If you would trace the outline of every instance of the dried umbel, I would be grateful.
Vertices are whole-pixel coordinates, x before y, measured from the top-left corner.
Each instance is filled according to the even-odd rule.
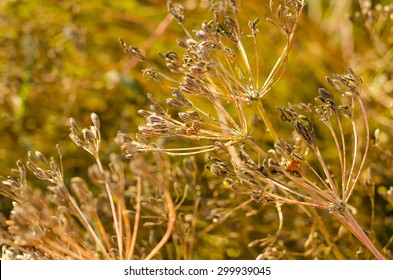
[[[128,157],[134,152],[159,151],[172,155],[188,155],[200,153],[218,153],[222,150],[226,150],[227,158],[208,157],[210,164],[205,167],[215,175],[224,179],[224,184],[235,192],[250,195],[252,199],[258,202],[275,202],[278,210],[282,203],[293,204],[326,210],[338,219],[353,232],[362,243],[372,251],[377,258],[383,257],[360,228],[350,213],[348,203],[363,171],[369,145],[369,128],[365,109],[360,97],[362,81],[349,67],[348,74],[335,74],[326,79],[334,91],[323,88],[319,89],[317,99],[318,105],[314,111],[309,105],[301,104],[287,108],[279,108],[282,120],[290,123],[302,141],[298,146],[289,144],[279,138],[277,128],[273,127],[264,109],[263,98],[278,81],[284,71],[302,9],[305,5],[305,1],[284,1],[280,6],[270,1],[270,7],[275,19],[269,21],[283,30],[288,42],[276,63],[261,86],[260,81],[258,52],[251,63],[243,40],[253,39],[256,47],[256,37],[260,35],[257,27],[258,19],[249,22],[249,35],[241,28],[237,15],[238,10],[236,5],[230,5],[223,16],[217,8],[213,20],[204,22],[200,30],[195,30],[193,37],[184,26],[184,13],[175,10],[170,0],[168,8],[186,32],[189,39],[178,41],[178,45],[186,51],[183,55],[170,51],[161,55],[171,73],[181,77],[182,81],[177,82],[163,74],[158,74],[161,82],[165,79],[171,86],[172,97],[166,100],[169,110],[162,109],[161,104],[154,99],[154,106],[160,110],[141,112],[148,122],[138,128],[146,141],[140,142],[119,134]],[[338,163],[327,163],[319,146],[314,119],[317,118],[328,128],[338,154],[339,170],[331,170],[329,165]],[[258,144],[257,140],[253,138],[245,111],[247,106],[255,106],[270,134],[275,144],[273,149]],[[195,144],[191,147],[166,148],[164,142],[157,144],[149,142],[155,138],[184,138]],[[364,133],[360,135],[359,124],[355,123],[354,114],[360,112],[363,120]],[[348,102],[341,105],[336,92],[348,98]],[[363,137],[364,149],[359,153],[359,137]],[[352,127],[351,133],[347,133],[343,122]],[[335,254],[340,255],[339,249],[335,248]],[[355,106],[359,106],[360,110],[354,110]]]
[[[264,248],[258,259],[289,258],[283,239],[284,204],[296,205],[314,221],[305,244],[305,257],[318,258],[330,253],[339,260],[347,257],[336,244],[324,226],[317,209],[330,214],[341,222],[339,237],[345,235],[344,225],[379,259],[384,258],[353,217],[356,209],[350,204],[350,199],[359,182],[364,169],[369,145],[369,130],[366,111],[361,99],[362,80],[350,68],[346,74],[335,74],[327,78],[328,89],[320,88],[316,97],[317,105],[301,104],[278,107],[284,127],[292,127],[297,138],[286,141],[279,137],[279,127],[273,126],[264,109],[265,97],[283,74],[305,1],[285,0],[280,4],[270,1],[273,18],[268,20],[283,31],[286,41],[285,47],[266,77],[262,77],[257,44],[259,19],[250,20],[245,29],[237,16],[239,11],[236,1],[212,1],[214,19],[203,22],[200,29],[189,32],[184,24],[186,13],[182,6],[168,0],[168,11],[184,29],[187,38],[176,41],[183,53],[171,51],[158,54],[167,66],[169,74],[165,74],[151,67],[141,49],[128,45],[120,38],[120,43],[125,53],[138,59],[148,67],[142,72],[145,77],[168,87],[168,95],[162,98],[159,92],[147,93],[152,106],[137,111],[146,121],[134,138],[120,132],[116,139],[130,163],[128,169],[119,156],[111,154],[107,168],[102,162],[100,153],[101,145],[100,121],[96,114],[91,114],[92,125],[82,129],[70,118],[70,137],[73,142],[93,156],[95,164],[88,169],[89,180],[98,186],[98,194],[92,192],[90,186],[78,176],[65,183],[62,162],[63,155],[59,148],[60,161],[45,156],[39,152],[29,152],[27,166],[38,179],[48,182],[49,192],[34,190],[27,185],[25,165],[18,161],[13,177],[1,178],[0,192],[14,201],[14,207],[10,219],[0,219],[4,229],[0,230],[2,242],[12,248],[3,248],[5,256],[14,259],[19,252],[21,258],[82,259],[141,259],[162,258],[165,253],[162,249],[169,243],[166,253],[177,258],[188,259],[192,257],[197,227],[201,217],[212,222],[203,229],[203,235],[232,218],[234,211],[244,208],[247,218],[259,211],[248,206],[253,202],[263,205],[273,205],[277,213],[274,223],[278,223],[276,234],[250,242],[249,247],[259,245]],[[183,162],[171,161],[167,156],[180,155],[187,156],[205,153],[207,161],[206,170],[201,177],[194,157],[185,158]],[[261,137],[249,121],[249,111],[257,112],[268,132]],[[322,145],[321,128],[328,133],[337,155],[335,162]],[[200,176],[207,186],[203,189],[212,192],[211,199],[197,182]],[[391,191],[385,190],[382,196],[391,202]],[[253,44],[252,57],[248,48],[250,40]],[[183,210],[182,205],[193,199],[192,203]],[[150,159],[141,155],[152,154]]]
[[[250,34],[243,31],[237,17],[238,10],[235,1],[223,1],[221,8],[216,7],[214,20],[202,23],[202,29],[193,31],[194,37],[184,25],[185,12],[181,6],[168,0],[168,10],[185,30],[188,39],[182,41],[178,40],[178,44],[185,50],[183,56],[174,51],[159,54],[165,61],[170,72],[181,77],[182,82],[177,82],[168,76],[150,67],[142,73],[156,81],[170,85],[172,97],[166,99],[167,106],[179,111],[172,115],[170,111],[162,110],[162,105],[149,93],[149,97],[153,104],[150,111],[140,110],[139,113],[146,118],[147,124],[139,126],[140,133],[146,138],[169,137],[183,137],[205,143],[211,142],[218,143],[227,148],[245,142],[252,143],[247,122],[247,117],[244,112],[244,107],[255,102],[269,130],[274,133],[263,107],[261,99],[272,88],[284,71],[288,54],[293,42],[293,36],[305,1],[286,1],[276,7],[272,2],[270,6],[275,16],[275,24],[282,29],[287,37],[287,44],[262,86],[259,85],[260,75],[258,52],[255,53],[257,59],[251,64],[243,41],[252,41],[257,50],[257,29],[258,19],[254,20],[249,24]],[[151,150],[159,149],[172,155],[179,154],[185,155],[212,151],[217,149],[217,145],[213,144],[195,146],[189,149],[179,148],[168,149],[155,145]],[[122,48],[129,49],[122,40]],[[140,147],[146,146],[146,143],[140,143]],[[135,142],[131,141],[133,146],[138,146]],[[227,112],[233,110],[235,114]],[[272,136],[277,140],[277,135]]]

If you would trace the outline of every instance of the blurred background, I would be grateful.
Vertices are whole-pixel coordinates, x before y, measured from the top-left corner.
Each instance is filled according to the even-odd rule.
[[[73,117],[83,126],[89,124],[90,112],[96,112],[101,120],[104,160],[112,152],[120,152],[113,140],[119,130],[133,135],[144,119],[137,114],[137,109],[148,109],[149,102],[145,94],[151,92],[164,98],[169,94],[153,83],[144,79],[140,71],[147,66],[138,64],[124,53],[119,43],[119,37],[129,44],[142,48],[153,67],[161,68],[165,65],[156,53],[172,50],[180,51],[174,40],[185,38],[182,28],[167,15],[166,1],[150,0],[106,1],[64,1],[44,0],[26,1],[1,0],[0,6],[0,175],[8,176],[18,159],[27,161],[27,150],[37,150],[48,156],[56,156],[55,144],[59,144],[63,148],[66,177],[78,176],[87,178],[86,167],[92,163],[91,158],[69,140],[68,118]],[[348,65],[364,78],[365,86],[362,96],[368,109],[373,142],[367,164],[378,194],[393,186],[392,130],[393,88],[393,5],[391,1],[309,0],[302,16],[286,72],[282,79],[267,97],[266,108],[274,123],[280,124],[280,117],[274,106],[285,106],[289,103],[313,102],[319,87],[326,86],[325,77],[334,73],[345,73]],[[285,38],[280,31],[265,20],[270,14],[268,1],[244,1],[238,1],[240,22],[246,30],[248,21],[259,17],[259,55],[263,74],[267,73],[275,62],[285,43]],[[207,0],[177,1],[186,7],[185,24],[189,31],[200,28],[202,21],[214,19]],[[377,234],[381,243],[386,244],[393,232],[393,208],[379,195],[376,199],[379,230]],[[254,258],[258,250],[247,249],[247,243],[258,237],[254,229],[249,238],[229,251],[216,251],[217,258]],[[369,203],[367,190],[361,188],[353,199],[355,207]],[[6,213],[10,208],[10,201],[0,198],[0,211]],[[292,226],[308,224],[293,218]],[[275,216],[265,215],[266,220],[274,224]],[[291,131],[282,131],[282,137],[291,135]],[[379,129],[378,139],[374,137],[375,129]],[[365,207],[363,215],[368,215],[369,207]],[[208,255],[201,248],[200,257]],[[236,226],[247,227],[240,222]]]

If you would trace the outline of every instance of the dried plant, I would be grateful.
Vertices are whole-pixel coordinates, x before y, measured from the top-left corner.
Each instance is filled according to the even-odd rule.
[[[173,231],[180,221],[183,227],[191,222],[185,222],[180,219],[175,223],[176,212],[174,207],[179,208],[183,202],[175,204],[169,191],[172,180],[170,180],[171,172],[168,161],[163,155],[155,153],[155,165],[136,158],[128,168],[134,177],[127,179],[127,173],[118,155],[111,154],[108,169],[104,168],[100,158],[100,122],[98,116],[91,113],[92,126],[80,130],[74,119],[70,119],[71,132],[70,137],[74,143],[84,149],[94,157],[96,164],[89,168],[89,177],[100,189],[98,195],[92,193],[91,189],[81,177],[74,177],[66,185],[62,163],[63,154],[58,146],[60,165],[54,158],[48,159],[40,152],[30,153],[27,166],[38,179],[48,182],[48,192],[32,188],[27,182],[25,165],[18,160],[18,168],[12,171],[17,177],[2,178],[0,189],[1,194],[13,200],[14,206],[10,220],[3,219],[3,226],[8,226],[8,230],[1,229],[1,243],[10,247],[3,247],[3,258],[45,259],[143,259],[160,258],[160,251],[167,242]],[[188,161],[177,171],[196,177],[192,161]],[[189,238],[190,233],[178,231],[178,238]],[[176,258],[185,258],[183,254]],[[184,246],[190,246],[187,241]],[[161,228],[165,228],[163,234]]]
[[[216,11],[214,20],[202,23],[202,30],[194,30],[194,37],[187,31],[187,41],[178,41],[178,45],[185,50],[183,55],[171,51],[160,55],[166,62],[168,69],[182,78],[181,82],[151,68],[143,73],[157,82],[163,82],[171,87],[172,97],[165,101],[171,109],[167,110],[152,94],[147,94],[152,103],[150,111],[142,110],[138,111],[147,121],[145,125],[140,126],[136,141],[121,133],[117,136],[127,157],[131,158],[136,154],[158,151],[171,155],[190,155],[200,153],[226,153],[229,157],[207,157],[210,163],[205,167],[220,178],[235,192],[249,194],[256,202],[274,202],[278,206],[284,203],[310,207],[306,211],[315,216],[314,208],[326,210],[334,216],[345,226],[379,259],[385,258],[376,248],[353,217],[355,210],[348,202],[359,181],[365,164],[370,142],[370,131],[365,108],[361,99],[362,81],[349,67],[349,74],[335,75],[326,79],[328,83],[339,95],[335,96],[328,90],[320,87],[317,99],[319,105],[313,110],[309,104],[301,104],[287,108],[278,107],[282,120],[291,124],[299,137],[294,145],[287,143],[278,136],[277,128],[273,127],[264,109],[264,97],[277,82],[283,73],[302,9],[306,4],[302,1],[286,1],[275,9],[275,20],[268,20],[282,29],[287,38],[287,43],[281,55],[263,84],[259,84],[260,78],[257,52],[255,62],[251,63],[243,41],[252,40],[257,49],[258,19],[249,23],[250,33],[243,32],[236,15],[238,11],[234,2],[230,2],[221,23],[220,13]],[[262,147],[253,136],[245,111],[249,105],[257,109],[274,142],[274,148]],[[319,120],[328,130],[337,151],[337,162],[327,162],[319,145],[319,141],[312,118]],[[192,147],[165,147],[165,140],[160,144],[147,141],[152,138],[169,138],[180,137],[192,140]],[[169,10],[182,27],[184,15],[169,2]],[[135,47],[127,47],[121,39],[125,52],[135,55]],[[343,255],[337,248],[332,249],[339,259]],[[348,99],[342,104],[340,95]],[[329,244],[330,237],[325,234],[325,238]],[[361,122],[357,117],[357,113],[362,116]],[[333,165],[340,166],[336,171]],[[270,7],[274,10],[272,0]]]

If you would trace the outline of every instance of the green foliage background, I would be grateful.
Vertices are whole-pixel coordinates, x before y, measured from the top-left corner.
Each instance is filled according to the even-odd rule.
[[[174,21],[158,35],[152,35],[167,15],[166,1],[150,0],[108,1],[104,0],[94,1],[5,1],[0,2],[0,174],[8,175],[18,159],[27,160],[27,150],[38,150],[47,155],[56,155],[55,145],[60,143],[64,154],[65,175],[87,177],[87,167],[91,162],[91,158],[68,140],[68,118],[72,116],[87,125],[91,111],[100,115],[104,144],[102,159],[114,151],[120,152],[113,140],[119,130],[131,134],[135,133],[143,119],[137,115],[137,109],[147,109],[149,105],[145,92],[151,92],[164,98],[169,94],[163,88],[141,77],[142,65],[131,66],[131,58],[125,55],[118,41],[119,36],[130,44],[141,47],[151,38],[153,43],[147,50],[146,56],[160,68],[165,64],[157,57],[157,52],[178,51],[175,40],[185,38],[180,26]],[[381,192],[393,184],[393,159],[382,152],[392,155],[393,53],[392,49],[393,39],[392,10],[385,24],[368,31],[364,20],[359,14],[359,4],[355,1],[335,1],[309,0],[298,29],[295,44],[291,52],[286,74],[266,99],[267,109],[273,124],[281,127],[280,137],[287,138],[291,136],[292,130],[281,123],[275,106],[284,106],[288,103],[313,102],[319,87],[325,86],[325,76],[335,73],[342,73],[349,65],[366,80],[362,98],[366,101],[372,131],[381,130],[380,149],[372,146],[367,164],[377,190]],[[264,228],[263,224],[274,224],[276,216],[268,210],[260,210],[260,214],[245,219],[246,212],[238,212],[213,235],[202,235],[194,258],[255,258],[259,248],[247,248],[248,243],[271,232],[271,228]],[[270,14],[267,1],[241,1],[239,15],[245,29],[248,21],[260,17],[259,32],[261,64],[266,65],[265,76],[277,59],[284,43],[279,30],[264,20]],[[376,195],[376,233],[381,243],[386,244],[393,232],[392,205]],[[300,227],[307,227],[309,223],[296,208],[285,206],[288,214],[285,229],[289,242],[285,245],[296,249],[304,243],[306,236],[290,231]],[[205,1],[181,1],[187,7],[185,24],[189,30],[200,28],[202,21],[212,19],[212,12],[208,11]],[[351,202],[361,213],[361,223],[368,226],[370,211],[368,192],[361,186]],[[6,214],[9,209],[10,202],[1,198],[0,211]],[[335,148],[321,140],[326,156]],[[373,9],[379,4],[386,5],[390,1],[373,1]],[[256,121],[255,130],[263,129]],[[248,232],[246,238],[240,238],[244,232]],[[226,198],[238,200],[226,194]],[[203,170],[203,157],[200,161]]]

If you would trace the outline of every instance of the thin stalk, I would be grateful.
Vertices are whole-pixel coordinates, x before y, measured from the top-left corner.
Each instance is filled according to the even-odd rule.
[[[68,249],[64,247],[53,241],[49,240],[45,241],[48,243],[49,248],[50,248],[55,252],[60,252],[66,255],[67,255],[72,258],[77,260],[81,260],[85,258]],[[40,247],[39,247],[41,251],[44,248]]]
[[[258,103],[257,101],[257,107],[258,111],[262,118],[271,136],[275,143],[279,143],[279,139],[270,121],[262,104],[262,100],[261,99]]]
[[[123,228],[122,211],[121,202],[119,198],[118,201],[116,205],[118,226],[118,232],[121,239],[122,239],[121,244],[123,244]],[[121,250],[120,257],[120,259],[123,259],[122,256],[124,252],[123,251],[123,246],[120,246],[122,247],[118,250]]]
[[[342,125],[340,118],[338,113],[336,113],[337,122],[339,127],[341,137],[342,149],[343,158],[342,171],[342,191],[343,199],[344,201],[346,199],[345,195],[346,195],[345,191],[347,190],[345,189],[346,183],[346,160],[346,143]]]
[[[259,87],[259,53],[257,41],[256,35],[253,36],[254,44],[255,57],[256,65],[256,89],[260,88]]]
[[[325,201],[327,200],[331,202],[332,198],[329,194],[324,192],[316,186],[313,183],[309,184],[304,181],[300,180],[294,176],[291,175],[287,172],[283,170],[283,173],[288,179],[297,184],[297,186],[302,188],[306,193],[310,195],[310,199],[318,200],[321,202]]]
[[[376,185],[372,184],[370,192],[370,201],[371,207],[370,228],[373,232],[374,231],[375,223],[375,190],[375,186]]]
[[[80,256],[82,256],[84,260],[85,259],[93,259],[93,254],[91,249],[86,247],[82,240],[76,240],[69,235],[65,234],[63,230],[59,229],[53,231],[58,235],[58,236],[56,244],[59,244],[59,246],[63,246],[73,252],[78,252]],[[53,245],[49,247],[53,248]]]
[[[256,144],[253,138],[249,137],[248,136],[245,140],[245,141],[249,146],[250,144],[250,147],[260,155],[262,156],[266,156],[269,154],[266,152]]]
[[[108,254],[105,248],[100,240],[96,234],[94,230],[88,221],[83,212],[78,206],[76,202],[70,194],[69,197],[69,198],[72,205],[77,212],[80,218],[80,220],[86,229],[95,241],[97,245],[103,254],[107,255]]]
[[[390,246],[393,242],[393,235],[392,235],[389,240],[383,248],[382,251],[386,251]]]
[[[132,237],[131,232],[130,222],[127,211],[126,205],[124,200],[124,196],[122,195],[121,201],[119,198],[119,204],[121,209],[123,209],[121,212],[121,214],[125,229],[125,241],[126,239],[125,250],[126,248],[125,254],[126,256],[129,255],[129,250],[131,246],[131,241]]]
[[[276,63],[269,74],[269,75],[266,80],[259,93],[261,98],[262,97],[274,86],[274,85],[273,81],[280,67],[284,64],[285,64],[288,59],[288,55],[290,50],[291,49],[294,38],[294,32],[290,34],[288,38],[287,43],[282,52]],[[284,67],[283,72],[286,71]]]
[[[242,131],[247,131],[247,123],[246,118],[244,114],[243,108],[244,106],[242,97],[241,92],[245,92],[248,90],[243,86],[244,85],[235,78],[233,78],[234,85],[230,84],[230,80],[232,80],[227,77],[227,70],[226,72],[224,68],[223,71],[225,75],[225,77],[221,77],[223,76],[218,71],[217,75],[221,78],[222,82],[228,86],[221,91],[225,90],[224,95],[225,98],[229,98],[229,99],[234,106],[236,113],[241,124]],[[232,76],[234,76],[233,67],[228,67],[231,71]],[[218,89],[216,83],[214,86]],[[217,92],[220,93],[219,89]]]
[[[56,249],[46,247],[46,246],[41,245],[37,245],[37,247],[36,247],[39,251],[43,252],[49,256],[56,258],[60,260],[66,260],[65,256],[60,253],[58,252],[60,251],[56,251]],[[75,260],[84,260],[80,256],[74,253],[73,254],[73,255],[69,257],[71,257]]]
[[[123,250],[122,237],[120,234],[119,224],[118,221],[116,207],[114,203],[112,191],[111,190],[108,182],[105,176],[104,170],[100,159],[97,152],[96,154],[95,152],[94,156],[101,175],[104,179],[105,185],[106,190],[110,204],[112,215],[113,217],[117,240],[119,252],[119,258],[123,260]]]
[[[225,117],[225,119],[229,121],[237,131],[241,131],[240,127],[238,125],[233,119],[232,117],[223,106],[221,103],[218,99],[212,98],[211,101],[212,103],[215,107],[218,112],[220,112],[221,115]],[[211,80],[210,82],[213,84],[214,84]]]
[[[341,213],[337,212],[334,213],[335,217],[352,232],[363,245],[373,253],[375,257],[379,260],[385,260],[385,258],[376,248],[354,218],[353,217],[351,213],[347,210],[345,210],[345,211]]]
[[[305,161],[305,162],[310,169],[319,180],[325,188],[329,190],[329,187],[318,173],[310,164],[308,161]]]
[[[347,201],[349,197],[349,195],[348,197],[350,186],[351,180],[354,170],[356,162],[357,154],[357,148],[358,144],[357,131],[355,124],[353,120],[351,120],[353,133],[354,135],[354,139],[353,156],[352,163],[348,178],[346,189],[346,193],[345,197]]]
[[[369,147],[370,139],[370,131],[367,116],[366,110],[362,101],[360,97],[356,95],[356,100],[357,100],[361,108],[362,114],[364,119],[366,131],[366,145],[362,160],[357,174],[352,184],[352,186],[347,195],[346,201],[344,202],[347,202],[353,191],[360,176],[362,170],[364,166],[365,160],[366,160]]]
[[[324,191],[314,182],[305,177],[301,179],[308,185],[312,186],[314,189],[318,191],[318,193],[322,193],[325,195],[322,195],[326,200],[333,201],[333,198],[330,193],[328,193]]]
[[[125,186],[125,179],[124,174],[123,172],[119,172],[119,177],[118,182],[119,192],[118,201],[117,205],[118,205],[119,214],[118,218],[120,223],[121,223],[122,231],[120,235],[121,236],[123,237],[123,227],[124,225],[125,240],[126,244],[125,245],[125,249],[126,251],[129,247],[131,236],[130,221],[127,213],[127,209],[124,198]],[[129,252],[124,251],[124,255],[125,255]],[[120,167],[123,167],[122,163]]]
[[[337,149],[339,159],[341,172],[342,190],[342,195],[344,198],[345,194],[345,188],[343,184],[344,181],[345,183],[345,177],[343,157],[340,145],[338,139],[334,130],[330,123],[328,123],[327,126],[332,136],[336,146],[336,151]],[[345,148],[346,147],[342,148],[345,149]]]
[[[306,202],[290,199],[282,196],[271,193],[269,193],[269,196],[272,198],[284,203],[289,204],[300,205],[310,207],[314,207],[327,210],[331,209],[331,205],[327,204],[323,205],[322,204],[318,204]]]
[[[183,195],[179,202],[176,201],[178,200],[177,198],[175,202],[177,203],[177,204],[175,208],[176,211],[180,208],[186,199],[187,198],[188,190],[188,186],[187,183],[184,187]]]
[[[217,108],[220,107],[219,109],[225,111],[224,113],[225,115],[235,128],[240,131],[240,130],[244,131],[247,127],[245,125],[246,121],[245,120],[243,111],[241,106],[240,106],[234,101],[232,101],[237,112],[238,118],[241,123],[242,129],[240,129],[240,128],[230,115],[226,112],[225,108],[222,108],[222,107],[221,103],[217,102],[215,97],[214,96],[211,100],[212,102]],[[213,85],[215,89],[220,89],[220,87],[208,76],[206,76],[207,80]],[[235,90],[234,90],[235,93],[239,91]],[[217,92],[220,92],[220,90],[217,90]],[[220,103],[218,104],[216,106],[216,103]]]
[[[279,225],[275,235],[275,239],[277,239],[277,238],[281,232],[283,227],[283,218],[284,220],[283,215],[281,205],[280,203],[276,202],[276,207],[274,208],[276,208],[279,220]]]
[[[156,245],[145,259],[146,260],[151,260],[153,256],[157,254],[162,247],[167,243],[171,235],[174,228],[175,218],[175,210],[174,203],[173,203],[171,195],[167,187],[163,187],[164,197],[166,204],[168,208],[168,224],[167,229],[164,235],[158,244]]]
[[[184,25],[182,22],[179,22],[179,23],[183,30],[186,34],[189,39],[192,39],[193,37],[186,27]]]
[[[241,41],[239,37],[238,43],[237,45],[242,57],[245,64],[249,73],[250,77],[253,87],[254,88],[255,88],[254,79],[252,71],[248,60],[247,54]]]
[[[338,191],[329,171],[323,158],[318,147],[317,146],[313,149],[321,165],[328,180],[329,181],[330,189],[338,200],[337,202],[339,202],[339,196]]]
[[[306,200],[312,200],[313,198],[302,194],[290,189],[290,187],[274,179],[270,178],[269,179],[275,186],[281,190],[288,192],[296,196],[301,197]]]

